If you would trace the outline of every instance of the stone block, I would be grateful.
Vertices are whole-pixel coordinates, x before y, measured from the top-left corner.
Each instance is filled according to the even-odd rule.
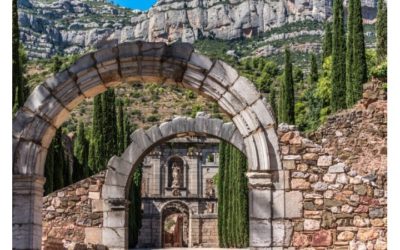
[[[229,122],[230,123],[225,123],[222,125],[221,138],[222,139],[226,141],[230,141],[230,140],[236,129],[235,125],[233,123]]]
[[[291,185],[292,189],[297,190],[295,189],[302,190],[306,190],[310,188],[310,183],[303,179],[292,179],[291,181]]]
[[[253,189],[249,191],[249,198],[250,200],[249,205],[250,203],[249,214],[250,218],[263,219],[270,219],[272,215],[271,212],[271,190],[261,190]]]
[[[246,107],[238,98],[234,96],[231,92],[228,91],[224,93],[218,101],[219,106],[230,115],[233,116],[234,116],[241,111]]]
[[[328,173],[323,176],[323,181],[329,183],[334,183],[336,179],[336,174]]]
[[[312,236],[312,246],[321,247],[326,247],[331,245],[332,243],[332,235],[330,230],[322,230],[315,232]]]
[[[272,225],[273,231],[272,229],[273,235],[273,243],[272,245],[276,247],[288,247],[290,244],[291,239],[293,231],[293,227],[291,222],[286,220],[280,221],[282,220],[274,220],[272,221]]]
[[[130,175],[133,169],[133,164],[122,159],[122,158],[115,156],[113,156],[109,161],[107,165],[107,166],[115,171],[125,175]]]
[[[209,119],[209,125],[208,129],[209,133],[219,138],[221,138],[222,134],[222,131],[223,121],[219,119]]]
[[[300,218],[302,217],[303,207],[303,197],[301,192],[299,191],[293,191],[289,192],[285,192],[285,218]]]
[[[385,214],[384,209],[382,208],[369,208],[369,217],[373,219],[374,218],[383,218]]]
[[[328,172],[331,173],[344,173],[346,167],[347,169],[347,166],[343,163],[339,163],[334,165],[333,165],[329,167]]]
[[[232,136],[229,142],[242,152],[246,154],[246,151],[244,141],[242,136],[238,130],[235,130],[235,131]]]
[[[145,150],[141,148],[140,147],[139,145],[132,143],[131,143],[127,149],[124,152],[121,157],[124,161],[128,162],[132,162],[133,165],[137,164],[137,160],[141,157]]]
[[[86,54],[78,59],[72,66],[70,66],[68,70],[72,73],[74,74],[78,74],[78,73],[86,70],[95,66],[96,63],[93,58],[93,52]]]
[[[312,231],[319,230],[320,228],[321,221],[319,220],[309,219],[305,219],[304,222],[304,230],[308,231]]]
[[[239,76],[238,72],[233,68],[229,65],[222,61],[218,60],[216,61],[215,61],[213,66],[209,72],[208,77],[211,78],[215,79],[215,81],[220,83],[222,86],[227,87],[231,85],[236,81]]]
[[[175,43],[168,45],[166,49],[165,56],[167,58],[172,58],[176,59],[187,62],[191,57],[192,53],[194,50],[193,45],[189,44],[191,43],[186,43],[178,42],[180,43]]]
[[[104,227],[103,230],[102,234],[103,244],[107,246],[110,249],[120,248],[123,249],[127,249],[127,236],[128,230],[126,227],[122,228],[108,228]]]
[[[13,168],[13,174],[21,174],[28,175],[35,174],[42,175],[44,170],[44,166],[46,158],[47,153],[47,149],[33,142],[25,141],[20,141],[14,153]]]
[[[127,185],[128,179],[129,176],[125,174],[115,171],[111,169],[108,169],[106,172],[105,180],[105,184],[108,185],[125,187]]]
[[[100,199],[100,192],[90,192],[89,191],[88,196],[89,199],[98,200]]]
[[[155,125],[145,131],[146,136],[150,139],[150,141],[154,143],[159,141],[163,138],[160,130],[158,126],[159,125]]]
[[[203,83],[201,87],[201,92],[215,100],[216,100],[220,99],[223,94],[227,91],[224,87],[217,82],[210,78],[206,78]]]
[[[128,226],[128,215],[126,211],[122,210],[119,210],[115,211],[103,212],[103,227],[118,228]]]
[[[190,67],[194,67],[198,69],[206,72],[212,68],[213,62],[207,57],[196,53],[192,53],[188,62],[188,66]]]
[[[81,94],[79,89],[75,81],[67,70],[65,70],[59,73],[58,73],[52,77],[45,80],[44,84],[57,99],[69,110],[71,110],[77,106],[85,97]]]
[[[292,170],[296,169],[296,165],[294,160],[283,160],[282,163],[283,164],[283,168],[288,170]]]
[[[84,230],[85,235],[84,242],[86,244],[101,244],[102,242],[102,228],[96,227],[88,227],[84,228]]]
[[[248,161],[248,169],[251,170],[259,170],[258,155],[257,150],[258,150],[253,138],[254,137],[250,135],[250,136],[244,139],[244,143],[246,148],[246,152]]]
[[[250,240],[249,238],[251,248],[258,247],[270,247],[272,244],[272,239],[271,230],[272,226],[270,221],[266,220],[254,220],[250,219],[250,236],[249,234]]]
[[[246,78],[244,77],[239,77],[230,88],[231,92],[237,97],[249,105],[252,105],[256,100],[260,98],[260,94],[259,93],[256,89],[253,83]]]
[[[91,203],[91,208],[92,210],[90,211],[95,212],[103,212],[103,200],[92,200]]]
[[[272,114],[271,113],[268,109],[266,104],[262,99],[258,99],[255,103],[251,105],[250,109],[255,113],[259,121],[264,128],[266,128],[273,127],[273,126],[275,123],[275,121]]]
[[[265,132],[260,130],[255,133],[252,134],[252,136],[256,145],[257,149],[258,161],[260,170],[264,171],[265,170],[270,170],[270,164],[269,151],[268,144]]]
[[[207,134],[208,132],[208,120],[207,118],[203,118],[199,117],[200,118],[195,118],[195,131],[200,133],[204,133]]]
[[[22,138],[26,141],[32,141],[45,147],[49,145],[56,131],[56,130],[49,122],[42,118],[26,110],[22,111],[18,111],[13,121],[13,136],[17,138]]]
[[[332,156],[328,156],[324,155],[326,156],[321,156],[319,157],[317,162],[317,166],[324,167],[326,167],[331,166],[332,162]]]
[[[130,137],[131,139],[131,144],[141,148],[142,149],[147,149],[153,144],[149,137],[148,137],[143,129],[138,129],[133,133],[132,133]]]
[[[103,199],[116,198],[125,198],[125,189],[124,187],[116,186],[103,185],[102,190],[101,197],[102,195]]]
[[[39,85],[33,90],[24,104],[24,108],[28,109],[34,113],[35,113],[42,117],[48,121],[53,124],[58,115],[65,109],[61,103],[56,99],[44,85]],[[65,111],[68,112],[68,110]]]
[[[119,57],[120,59],[129,58],[135,57],[139,55],[139,48],[140,42],[127,42],[118,45],[118,49]]]
[[[326,191],[328,188],[328,184],[323,182],[317,182],[311,185],[311,186],[314,190],[315,191]]]
[[[309,235],[298,232],[294,232],[293,237],[292,243],[294,247],[306,247],[310,245],[311,243],[311,237]]]

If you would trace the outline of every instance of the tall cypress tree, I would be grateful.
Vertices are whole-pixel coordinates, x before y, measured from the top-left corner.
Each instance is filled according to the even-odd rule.
[[[117,138],[118,150],[117,155],[120,155],[124,150],[126,148],[125,143],[125,136],[124,121],[123,102],[119,99],[117,99],[117,104],[116,102],[117,110]]]
[[[342,0],[334,0],[333,5],[333,28],[332,51],[332,80],[331,89],[332,87],[331,96],[331,108],[333,112],[342,109],[346,108],[346,68],[345,63],[346,47],[344,25],[344,16],[343,5]]]
[[[18,110],[23,104],[24,98],[24,91],[22,91],[22,86],[23,76],[21,70],[19,50],[20,49],[19,32],[18,15],[18,11],[17,0],[13,0],[12,3],[12,103],[14,111]]]
[[[89,142],[86,137],[84,125],[82,121],[80,121],[78,127],[77,137],[74,143],[74,155],[76,159],[76,164],[74,176],[74,182],[78,181],[85,178],[89,176],[88,156],[89,152]]]
[[[101,170],[102,166],[101,167],[104,157],[104,152],[102,148],[104,144],[104,140],[102,128],[103,122],[103,114],[102,107],[103,109],[102,100],[102,95],[98,95],[94,97],[94,108],[92,122],[92,130],[90,150],[89,165],[94,173],[96,173]]]
[[[104,138],[104,142],[102,150],[104,150],[104,157],[101,162],[101,167],[102,171],[105,167],[110,157],[114,155],[118,152],[117,137],[117,123],[116,118],[115,97],[115,93],[113,89],[109,89],[101,95],[103,96],[102,104],[102,110],[103,114],[102,116],[103,120],[102,127]]]
[[[142,215],[141,208],[141,192],[142,170],[142,165],[139,165],[135,170],[133,176],[129,192],[129,198],[130,202],[128,215],[129,217],[129,242],[128,244],[129,248],[133,248],[137,245],[139,233],[141,226]]]
[[[353,55],[353,61],[352,82],[353,98],[353,102],[348,104],[348,108],[356,103],[362,96],[363,89],[363,85],[368,79],[367,65],[366,58],[363,23],[362,12],[361,0],[350,0],[354,2],[354,7],[352,15],[353,23],[353,49],[352,47]]]
[[[315,86],[318,80],[318,68],[316,56],[315,54],[311,54],[310,59],[310,85]]]
[[[247,179],[245,175],[247,171],[247,161],[245,156],[233,146],[222,141],[219,148],[220,156],[219,160],[218,183],[218,234],[220,247],[228,248],[237,247],[248,247],[248,234],[249,230],[248,225],[248,200]]]
[[[295,102],[294,97],[294,86],[293,75],[292,64],[290,56],[290,52],[287,47],[285,50],[285,60],[284,79],[281,83],[280,93],[279,122],[282,122],[291,124],[295,124],[295,120],[294,105]]]
[[[274,113],[274,117],[275,116],[279,113],[276,112],[278,112],[277,108],[276,91],[274,83],[272,86],[271,84],[270,93],[270,101],[271,107]]]
[[[226,162],[225,148],[227,144],[223,141],[221,141],[219,145],[219,160],[218,179],[217,183],[218,201],[218,231],[219,245],[221,248],[225,248],[224,231],[224,196],[223,187],[224,187],[223,183],[225,179],[225,160]]]
[[[387,6],[384,0],[378,0],[378,9],[376,25],[376,37],[377,55],[379,62],[381,62],[385,60],[387,55]]]
[[[332,25],[330,22],[326,22],[325,25],[325,29],[323,41],[323,59],[324,59],[332,54]]]
[[[350,0],[349,3],[348,9],[347,28],[346,51],[346,101],[347,107],[351,106],[354,102],[355,94],[354,95],[353,82],[353,76],[352,72],[355,67],[353,59],[354,27],[354,18],[355,2],[354,0]]]
[[[53,139],[52,144],[53,142],[54,162],[54,176],[53,178],[54,182],[53,187],[54,187],[53,191],[64,187],[65,185],[64,179],[65,175],[65,168],[68,168],[65,158],[64,151],[62,143],[62,134],[61,129],[58,129]]]
[[[44,186],[44,191],[45,189],[44,195],[46,195],[52,192],[53,192],[54,188],[54,150],[53,143],[51,143],[48,149],[45,165],[45,169],[44,173],[46,180]]]

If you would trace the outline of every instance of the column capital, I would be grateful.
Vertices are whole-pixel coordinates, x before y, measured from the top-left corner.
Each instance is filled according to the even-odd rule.
[[[248,179],[248,185],[250,189],[271,189],[273,185],[272,186],[271,174],[268,172],[256,172],[250,171],[246,173],[246,175]]]

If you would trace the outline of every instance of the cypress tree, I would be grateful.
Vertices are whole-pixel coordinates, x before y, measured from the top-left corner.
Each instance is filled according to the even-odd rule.
[[[353,58],[352,84],[353,96],[353,102],[348,104],[348,108],[357,102],[362,97],[363,85],[368,80],[367,65],[366,58],[363,23],[362,12],[361,0],[350,0],[354,2],[354,7],[352,16],[353,22]]]
[[[225,163],[226,159],[225,152],[226,143],[222,140],[219,145],[219,159],[218,180],[217,184],[218,200],[218,231],[219,245],[222,249],[223,248],[225,247],[224,234],[224,216],[223,218],[224,210],[224,200],[223,183],[225,179]]]
[[[78,127],[77,137],[74,143],[74,155],[76,158],[76,174],[74,174],[74,182],[78,181],[85,178],[89,176],[88,158],[89,150],[89,142],[86,137],[85,133],[85,129],[84,125],[82,121],[80,121]]]
[[[387,6],[384,0],[378,0],[378,9],[376,25],[376,37],[377,55],[378,61],[381,62],[385,60],[387,56]]]
[[[117,99],[117,105],[116,103],[117,109],[117,138],[118,150],[117,155],[123,154],[122,153],[126,147],[125,144],[125,137],[124,121],[123,102],[119,99]]]
[[[130,143],[130,136],[133,131],[136,130],[136,124],[131,125],[128,115],[125,112],[124,117],[124,122],[123,126],[124,132],[124,145],[123,147],[124,149],[128,147]]]
[[[92,122],[92,133],[91,138],[90,153],[89,164],[93,172],[97,173],[97,172],[101,170],[102,166],[101,167],[104,157],[104,152],[103,148],[104,142],[102,127],[103,123],[103,114],[102,107],[103,109],[102,100],[102,95],[98,95],[94,97],[94,108]]]
[[[284,79],[281,83],[280,94],[279,121],[284,123],[295,124],[294,103],[295,102],[294,97],[294,85],[293,76],[292,63],[290,57],[290,52],[287,47],[285,50],[285,64]]]
[[[354,27],[354,11],[355,5],[354,7],[355,2],[354,0],[350,0],[349,3],[348,9],[347,28],[346,51],[346,103],[348,107],[352,105],[354,101],[353,76],[352,72],[355,67],[353,59],[353,49]]]
[[[129,217],[129,242],[128,244],[129,248],[133,248],[137,245],[139,233],[140,229],[142,225],[141,222],[142,218],[141,205],[141,192],[142,170],[142,165],[139,165],[135,170],[133,176],[130,189],[129,196],[130,202],[128,215]]]
[[[102,119],[103,117],[102,126],[103,134],[104,138],[104,142],[102,150],[104,151],[104,158],[102,158],[100,163],[101,171],[105,168],[110,157],[114,155],[118,152],[117,137],[117,125],[116,118],[115,97],[115,93],[113,89],[109,89],[101,95],[103,96],[102,104],[102,113],[103,111]]]
[[[310,61],[311,62],[310,69],[310,85],[315,86],[318,80],[318,69],[316,56],[315,54],[311,54]]]
[[[324,59],[332,54],[332,25],[330,22],[326,22],[325,25],[324,37],[323,42],[323,59]]]
[[[19,55],[20,49],[19,32],[18,15],[18,11],[17,0],[13,0],[12,3],[12,99],[13,111],[18,110],[23,104],[25,99],[24,95],[23,86],[23,73],[21,72],[20,57],[20,53]]]
[[[53,143],[51,143],[48,149],[45,165],[45,169],[44,173],[46,180],[44,186],[44,191],[45,189],[44,195],[48,195],[49,193],[53,192],[54,188],[54,150]]]
[[[271,85],[270,100],[271,107],[274,113],[274,115],[275,115],[279,114],[276,112],[278,111],[277,109],[276,100],[277,102],[276,97],[276,90],[274,85]]]
[[[342,109],[346,108],[346,72],[345,59],[346,51],[345,47],[346,43],[345,41],[344,20],[344,16],[343,5],[342,0],[334,0],[333,5],[333,28],[332,51],[332,80],[331,89],[332,87],[331,96],[331,108],[333,112]]]
[[[247,171],[247,161],[245,156],[233,146],[224,142],[221,142],[219,148],[220,156],[218,176],[218,234],[220,247],[228,248],[235,247],[248,247],[248,200],[247,179],[245,175]]]
[[[63,169],[67,168],[65,159],[64,150],[62,146],[62,134],[61,129],[58,129],[53,140],[54,163],[54,176],[53,178],[54,182],[53,187],[54,187],[53,191],[64,187],[65,185],[64,180],[65,174],[65,170]]]

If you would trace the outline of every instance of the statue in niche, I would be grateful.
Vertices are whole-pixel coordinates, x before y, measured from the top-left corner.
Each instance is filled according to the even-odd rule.
[[[206,182],[206,197],[209,198],[214,198],[215,196],[214,182],[213,179],[207,179]]]
[[[207,213],[214,213],[214,203],[210,202],[207,202],[206,205],[206,209]]]
[[[181,187],[181,176],[182,178],[181,168],[175,163],[173,163],[172,168],[172,183],[171,188],[172,186],[173,190],[172,192],[174,196],[179,196],[180,194],[179,188]]]

